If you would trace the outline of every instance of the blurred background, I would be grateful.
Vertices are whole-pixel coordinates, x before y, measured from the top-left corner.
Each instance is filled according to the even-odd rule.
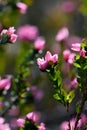
[[[29,25],[35,26],[37,27],[39,31],[39,35],[44,37],[46,41],[45,49],[44,50],[42,55],[44,55],[47,50],[51,50],[52,54],[56,53],[60,56],[62,52],[62,46],[66,49],[70,49],[72,43],[81,42],[81,39],[82,40],[86,39],[87,35],[87,0],[34,0],[22,0],[21,2],[27,3],[28,7],[28,8],[25,14],[21,14],[15,7],[14,5],[18,2],[17,0],[13,1],[14,0],[0,0],[0,32],[3,28],[7,28],[13,26],[16,28],[16,33],[18,33],[18,29],[22,26]],[[32,86],[38,86],[36,87],[42,91],[43,91],[43,95],[41,99],[40,100],[36,100],[34,101],[34,105],[31,105],[30,108],[26,108],[27,114],[28,110],[32,110],[33,109],[40,112],[41,114],[41,119],[46,125],[47,130],[59,130],[59,125],[60,127],[61,122],[68,119],[67,113],[64,107],[53,98],[54,88],[53,90],[52,84],[49,80],[47,75],[39,70],[35,59],[35,63],[31,68],[31,74],[29,78],[29,81]],[[22,61],[30,47],[31,41],[27,41],[18,39],[16,43],[14,44],[8,44],[3,47],[1,44],[0,49],[0,74],[1,76],[8,75],[14,75],[17,69],[18,64]],[[74,71],[70,72],[72,76],[69,75],[69,68],[68,68],[66,63],[64,61],[62,64],[61,70],[63,74],[64,72],[64,76],[63,78],[65,86],[69,85],[71,79],[75,76]],[[63,27],[67,27],[69,31],[69,37],[62,43],[56,41],[56,36],[58,31]],[[75,112],[75,105],[78,100],[79,100],[80,96],[76,91],[77,97],[76,95],[76,100],[74,100],[70,107],[70,117],[74,116]],[[85,114],[87,111],[86,105],[84,109]]]

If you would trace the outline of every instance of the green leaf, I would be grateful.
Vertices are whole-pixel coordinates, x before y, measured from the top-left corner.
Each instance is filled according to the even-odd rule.
[[[75,96],[74,91],[70,91],[68,95],[67,96],[67,100],[70,104],[71,103]]]
[[[79,64],[76,62],[74,62],[74,66],[77,68],[81,68],[80,64]]]
[[[80,111],[80,104],[76,104],[76,112],[79,113]]]

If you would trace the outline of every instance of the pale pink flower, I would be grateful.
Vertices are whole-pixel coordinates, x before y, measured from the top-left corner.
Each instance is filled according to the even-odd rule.
[[[22,2],[18,2],[16,5],[18,10],[21,14],[25,14],[27,10],[28,6],[24,3]]]
[[[45,46],[45,39],[43,37],[39,37],[35,40],[34,44],[34,48],[37,50],[43,50]]]
[[[74,63],[74,59],[75,55],[76,54],[72,53],[69,55],[68,61],[66,61],[70,64],[68,65],[72,65]]]
[[[16,42],[18,36],[15,34],[14,35],[15,30],[14,27],[10,27],[7,31],[7,29],[3,29],[1,32],[1,36],[5,35],[5,34],[9,36],[9,38],[7,42],[13,43]]]
[[[3,78],[5,79],[0,79],[0,89],[5,89],[6,90],[10,89],[11,85],[11,79],[9,78]]]
[[[7,34],[11,35],[12,33],[13,35],[16,30],[13,28],[15,27],[11,27],[7,30]]]
[[[7,123],[3,123],[5,122],[4,118],[0,117],[0,130],[11,130],[9,124]]]
[[[40,127],[39,125],[38,130],[46,130],[45,125],[44,123],[40,123]]]
[[[1,32],[1,37],[3,34],[7,34],[8,30],[7,29],[3,29]]]
[[[66,59],[66,62],[69,58],[70,53],[71,54],[70,50],[64,50],[63,53],[63,57],[65,61]]]
[[[11,43],[17,42],[16,41],[18,37],[16,34],[11,34],[11,36],[9,40]]]
[[[68,121],[64,121],[60,126],[60,130],[68,130],[69,129],[68,124],[69,126],[69,122]],[[73,130],[75,126],[76,119],[74,118],[70,120],[70,124],[71,130]],[[78,122],[77,128],[80,128],[82,124],[80,119]]]
[[[79,43],[74,43],[76,44],[72,44],[72,48],[70,48],[74,51],[79,52],[81,48],[81,44]]]
[[[38,58],[37,61],[37,63],[39,67],[41,70],[45,70],[47,68],[48,64],[49,63],[45,60],[43,59],[45,58],[40,59],[42,58]]]
[[[87,56],[86,55],[86,52],[83,48],[80,52],[80,56],[83,57]]]
[[[18,37],[20,40],[24,40],[28,41],[31,40],[29,41],[36,40],[37,36],[38,38],[39,32],[39,31],[37,27],[32,25],[25,25],[23,26],[18,28],[17,35],[18,33]]]
[[[66,37],[67,39],[69,35],[69,31],[68,28],[64,27],[63,28],[59,30],[56,36],[56,41],[60,42],[66,39]]]
[[[21,118],[20,117],[17,121],[17,126],[19,127],[23,127],[25,122],[25,120]]]
[[[58,59],[58,54],[54,54],[52,57],[52,54],[48,51],[47,51],[45,56],[45,60],[48,62],[57,63]]]
[[[40,118],[40,113],[36,112],[30,112],[26,115],[27,119],[31,120],[36,124],[39,122]]]

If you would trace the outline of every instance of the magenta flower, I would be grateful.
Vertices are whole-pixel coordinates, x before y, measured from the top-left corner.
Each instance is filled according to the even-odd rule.
[[[19,108],[16,106],[12,106],[12,108],[10,109],[8,114],[12,116],[17,116],[19,113]]]
[[[37,50],[43,50],[45,46],[45,39],[43,37],[39,37],[35,40],[34,44],[34,48]]]
[[[38,130],[46,130],[45,125],[44,123],[40,123],[40,127],[39,125]]]
[[[66,62],[69,58],[70,53],[71,54],[70,50],[64,50],[63,53],[63,57],[65,61],[66,59]]]
[[[19,127],[23,127],[25,122],[25,120],[21,118],[20,117],[17,121],[17,126]]]
[[[5,79],[0,79],[0,89],[5,89],[6,90],[10,89],[11,85],[11,79],[9,78],[3,78]]]
[[[37,27],[32,25],[25,25],[23,26],[18,28],[17,35],[18,33],[18,38],[21,40],[31,41],[34,40],[32,41],[36,40],[37,36],[38,38],[39,32],[39,31]]]
[[[72,48],[70,48],[74,51],[79,52],[81,48],[81,44],[79,43],[74,43],[76,44],[72,44]]]
[[[71,81],[70,86],[70,88],[73,89],[75,89],[78,83],[77,80],[77,78],[75,78]]]
[[[76,8],[76,6],[74,2],[70,1],[66,1],[62,3],[60,7],[61,10],[65,13],[69,13],[73,12]]]
[[[87,56],[86,55],[86,52],[83,48],[80,52],[80,56],[83,57]]]
[[[52,55],[48,50],[45,56],[45,60],[49,63],[49,62],[56,63],[57,63],[58,59],[58,55],[56,54],[55,53],[52,57]]]
[[[28,6],[24,3],[22,2],[18,2],[16,5],[18,10],[21,14],[25,14],[27,10]]]
[[[42,58],[38,58],[37,61],[37,63],[40,69],[42,70],[46,70],[46,68],[48,67],[48,63],[45,59],[44,61],[44,58],[40,59]]]
[[[4,35],[9,36],[9,38],[7,42],[13,43],[16,42],[18,36],[15,34],[14,33],[15,31],[14,27],[10,27],[7,31],[7,29],[3,29],[1,32],[1,36],[3,37]]]
[[[56,36],[56,41],[61,42],[67,38],[68,38],[69,34],[69,32],[68,28],[64,27],[63,28],[59,30]]]

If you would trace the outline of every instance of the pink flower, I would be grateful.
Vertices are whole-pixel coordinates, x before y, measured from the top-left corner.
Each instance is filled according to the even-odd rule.
[[[16,34],[12,34],[9,40],[11,43],[17,42],[16,41],[18,36]]]
[[[83,48],[80,52],[80,56],[83,57],[85,57],[86,53],[86,52]]]
[[[75,89],[78,83],[77,80],[77,78],[75,78],[71,81],[70,86],[70,88],[73,89]]]
[[[5,79],[0,79],[0,89],[5,89],[6,90],[10,89],[11,83],[11,79],[9,78],[3,78]]]
[[[40,113],[36,112],[30,112],[25,116],[30,120],[32,120],[36,125],[39,121],[40,119]]]
[[[1,33],[2,38],[4,34],[5,35],[9,36],[7,43],[8,42],[12,43],[16,42],[18,36],[15,34],[14,35],[15,30],[14,27],[10,27],[7,31],[7,29],[3,29]]]
[[[35,40],[34,44],[34,48],[37,50],[43,50],[45,46],[45,39],[43,37],[39,37]]]
[[[55,53],[52,57],[52,55],[48,50],[45,56],[45,60],[48,62],[57,63],[58,59],[58,55],[56,54]]]
[[[32,94],[36,100],[40,100],[43,96],[43,92],[40,90],[38,90],[36,86],[32,86],[30,89],[30,90],[32,93]]]
[[[72,44],[72,48],[70,48],[74,51],[75,51],[79,52],[81,48],[81,44],[79,43],[74,43],[76,44]]]
[[[10,127],[8,123],[4,123],[5,119],[4,121],[4,118],[0,117],[0,130],[11,130]]]
[[[18,10],[21,14],[25,14],[28,7],[25,3],[19,2],[16,4]]]
[[[71,53],[68,58],[68,61],[66,61],[70,64],[68,65],[72,65],[74,61],[75,54],[73,53]]]
[[[75,3],[74,3],[71,1],[66,1],[62,3],[60,7],[61,10],[66,13],[70,13],[74,11],[76,7]]]
[[[18,37],[20,40],[24,40],[28,41],[31,40],[29,41],[36,40],[37,36],[38,38],[39,31],[37,27],[32,25],[25,25],[23,26],[18,28],[17,35],[18,33]]]
[[[69,129],[68,126],[69,122],[65,121],[60,125],[60,130],[68,130]],[[70,124],[71,130],[73,130],[75,126],[76,119],[74,118],[70,120]],[[78,122],[77,128],[80,128],[82,124],[80,119]]]
[[[25,120],[21,118],[20,117],[17,121],[18,128],[19,127],[23,127],[25,122]]]
[[[37,63],[39,67],[41,70],[45,70],[47,68],[48,64],[49,63],[45,60],[43,59],[45,58],[40,59],[42,58],[38,58],[37,61]]]
[[[63,57],[65,61],[66,59],[66,62],[69,58],[70,53],[71,54],[70,50],[64,50],[63,53]]]
[[[38,130],[46,130],[45,125],[44,123],[40,123],[40,127],[39,125]]]
[[[19,108],[16,106],[12,106],[12,108],[10,109],[8,114],[12,116],[17,116],[19,113]]]
[[[7,30],[7,34],[11,35],[12,33],[13,35],[16,30],[13,28],[15,27],[11,27]]]
[[[56,36],[56,41],[60,42],[66,39],[67,37],[68,39],[69,34],[69,30],[65,27],[63,27],[63,28],[59,30]]]

